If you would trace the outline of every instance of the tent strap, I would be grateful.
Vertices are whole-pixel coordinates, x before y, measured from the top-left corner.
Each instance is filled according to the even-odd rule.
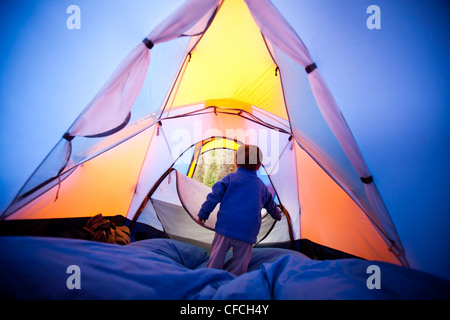
[[[313,63],[305,67],[305,72],[306,70],[307,74],[309,74],[317,68],[317,67],[316,63]]]
[[[369,184],[373,182],[374,181],[372,175],[368,176],[370,177],[360,177],[360,180],[365,184]]]
[[[154,47],[154,43],[150,40],[148,38],[144,38],[142,42],[144,43],[149,50],[153,48]]]

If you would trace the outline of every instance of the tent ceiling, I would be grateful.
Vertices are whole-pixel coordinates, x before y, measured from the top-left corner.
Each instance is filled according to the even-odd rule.
[[[172,93],[174,97],[172,106],[178,106],[208,100],[229,98],[239,100],[249,105],[253,105],[270,112],[284,119],[288,118],[285,106],[280,78],[276,73],[276,66],[267,48],[266,44],[258,27],[255,23],[244,1],[236,0],[228,0],[223,3],[216,17],[210,27],[200,40],[196,47],[191,51],[190,56],[185,62],[185,67]]]

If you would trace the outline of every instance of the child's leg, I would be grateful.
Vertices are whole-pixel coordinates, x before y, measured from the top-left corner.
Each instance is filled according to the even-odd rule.
[[[206,267],[209,268],[223,269],[224,261],[227,253],[231,246],[230,241],[231,239],[220,234],[216,233],[212,245],[210,258]]]
[[[249,262],[251,258],[253,244],[234,239],[232,239],[233,252],[232,265],[231,273],[238,276],[247,272]]]

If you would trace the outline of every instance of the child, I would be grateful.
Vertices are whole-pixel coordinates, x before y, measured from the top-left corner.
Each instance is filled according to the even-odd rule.
[[[266,186],[257,176],[257,171],[260,167],[262,162],[262,153],[257,146],[249,145],[243,145],[238,149],[235,161],[238,168],[236,172],[228,175],[213,185],[212,191],[207,197],[198,214],[198,223],[203,224],[220,201],[221,205],[217,215],[217,220],[215,228],[215,235],[212,245],[211,257],[206,267],[222,269],[227,251],[233,246],[232,268],[231,272],[236,275],[240,275],[246,272],[251,257],[252,247],[255,243],[261,226],[261,209],[266,208],[267,212],[278,221],[282,218],[277,206]]]

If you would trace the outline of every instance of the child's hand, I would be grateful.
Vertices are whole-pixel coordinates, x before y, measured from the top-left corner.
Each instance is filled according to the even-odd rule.
[[[279,216],[280,217],[274,219],[277,221],[281,221],[283,212],[283,208],[281,204],[277,204]]]
[[[207,220],[201,219],[199,216],[197,221],[200,225],[204,226],[204,225],[206,221]]]

